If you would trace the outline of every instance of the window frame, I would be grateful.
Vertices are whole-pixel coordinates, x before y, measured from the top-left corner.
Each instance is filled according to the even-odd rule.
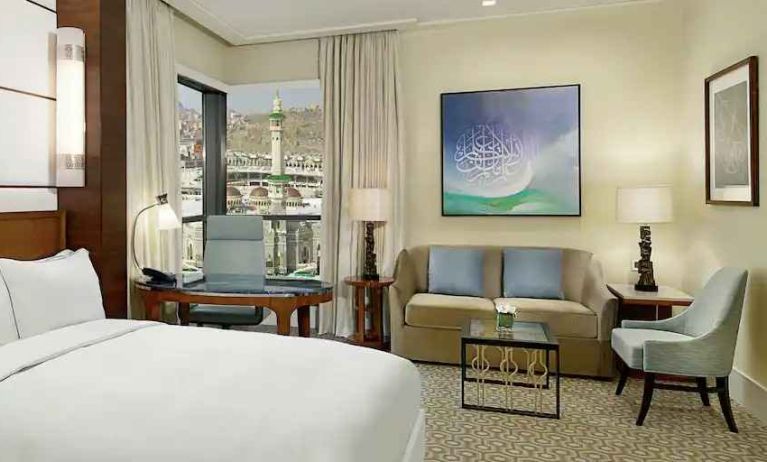
[[[227,93],[188,77],[178,74],[177,83],[198,91],[202,94],[203,139],[204,165],[202,193],[203,206],[202,215],[197,215],[182,217],[182,224],[202,222],[203,238],[203,251],[206,243],[207,217],[214,215],[228,215],[226,200],[227,178],[226,149],[227,145]],[[321,214],[264,214],[259,216],[266,222],[280,221],[291,222],[321,222]]]
[[[200,92],[202,96],[204,167],[202,192],[203,206],[202,215],[198,215],[183,217],[182,222],[187,223],[205,221],[206,216],[226,213],[226,200],[225,196],[226,180],[225,150],[226,146],[226,93],[192,79],[179,74],[177,79],[177,83]],[[203,223],[203,234],[206,226]]]

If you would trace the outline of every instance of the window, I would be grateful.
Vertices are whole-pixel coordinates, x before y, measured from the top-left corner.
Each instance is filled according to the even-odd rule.
[[[226,169],[226,210],[228,214],[253,214],[263,216],[265,221],[265,239],[268,275],[316,278],[319,272],[323,170],[322,166],[324,145],[322,97],[319,81],[297,81],[268,84],[243,85],[232,87],[228,95]]]
[[[178,83],[178,98],[179,152],[181,169],[180,180],[182,207],[183,229],[183,266],[185,270],[195,269],[201,267],[203,251],[203,229],[202,225],[203,207],[203,192],[205,165],[205,156],[203,134],[203,93],[184,84]]]
[[[180,173],[180,184],[182,203],[183,241],[183,270],[188,271],[196,271],[202,266],[204,239],[204,217],[211,214],[225,214],[225,205],[223,201],[224,178],[223,153],[225,138],[225,120],[226,94],[200,83],[183,77],[179,77],[177,90],[179,99],[178,106]]]

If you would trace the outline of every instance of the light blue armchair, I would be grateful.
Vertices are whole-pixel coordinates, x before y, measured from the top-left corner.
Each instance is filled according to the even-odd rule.
[[[665,389],[681,391],[691,391],[699,393],[704,406],[710,405],[708,395],[713,392],[717,393],[724,416],[730,431],[738,432],[731,409],[728,377],[731,372],[744,299],[748,273],[743,269],[725,268],[720,270],[711,278],[693,304],[680,315],[662,321],[623,321],[622,328],[615,328],[612,333],[612,348],[623,362],[616,394],[620,396],[625,386],[630,368],[645,371],[644,394],[639,415],[635,424],[642,426],[649,409],[654,389]],[[696,387],[656,382],[657,374],[693,377],[697,383]],[[707,377],[716,377],[716,387],[708,388]]]

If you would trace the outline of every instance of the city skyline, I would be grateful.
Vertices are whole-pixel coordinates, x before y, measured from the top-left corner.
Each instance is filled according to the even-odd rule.
[[[299,109],[322,105],[322,95],[319,80],[306,80],[302,81],[252,84],[230,86],[227,95],[227,111],[233,111],[245,114],[265,114],[270,112],[275,91],[280,91],[284,109]],[[181,106],[202,113],[202,94],[198,91],[184,85],[179,85],[178,95]]]

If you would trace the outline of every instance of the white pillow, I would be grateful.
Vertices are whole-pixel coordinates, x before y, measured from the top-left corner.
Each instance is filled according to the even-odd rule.
[[[10,296],[2,274],[0,274],[0,346],[19,339],[19,337]],[[49,261],[54,259],[65,258],[73,254],[72,250],[65,250],[55,255],[35,262],[40,262]]]
[[[69,325],[105,318],[98,278],[92,265],[87,250],[81,249],[67,256],[58,256],[44,260],[29,262],[4,259],[0,259],[0,270],[7,286],[20,338],[25,338]]]
[[[11,302],[6,285],[0,277],[0,347],[2,345],[19,339],[18,333],[16,327]]]

